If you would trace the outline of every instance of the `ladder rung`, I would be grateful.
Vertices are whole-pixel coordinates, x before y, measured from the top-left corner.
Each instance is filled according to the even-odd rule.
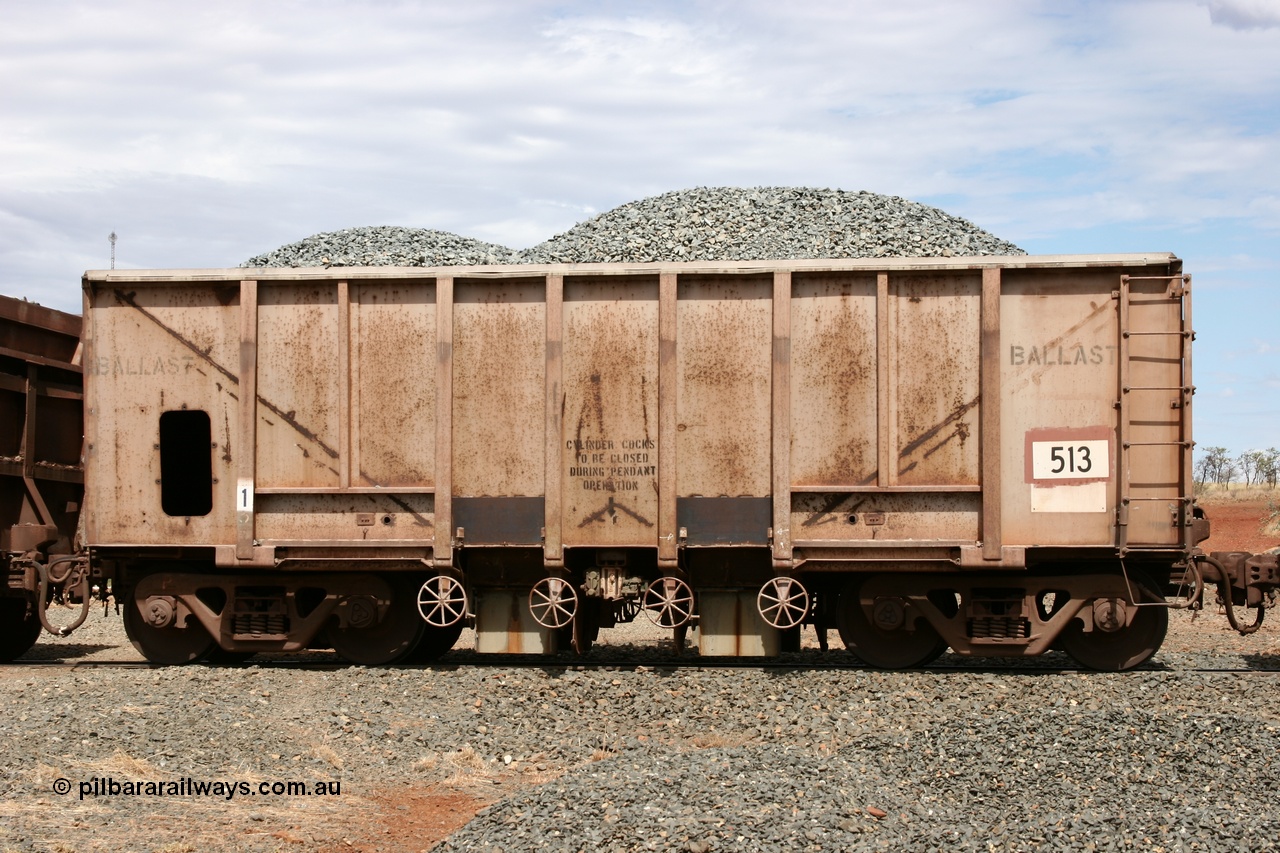
[[[1145,336],[1175,336],[1188,337],[1194,334],[1191,330],[1183,330],[1181,331],[1152,331],[1144,332],[1126,331],[1122,333],[1124,337]]]
[[[1179,391],[1183,393],[1190,393],[1194,390],[1194,386],[1124,386],[1123,392],[1138,391]]]
[[[1187,496],[1178,496],[1174,497],[1121,497],[1121,503],[1128,503],[1134,501],[1161,501],[1166,502],[1175,500],[1182,503],[1191,503],[1194,498]]]
[[[1122,447],[1127,448],[1141,446],[1171,446],[1188,447],[1192,446],[1192,442],[1188,441],[1159,441],[1155,442],[1124,442]]]

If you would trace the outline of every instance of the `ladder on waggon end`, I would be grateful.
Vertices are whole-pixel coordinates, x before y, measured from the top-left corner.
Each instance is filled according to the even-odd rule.
[[[1184,550],[1191,547],[1193,517],[1192,400],[1195,390],[1191,381],[1192,349],[1190,275],[1167,276],[1121,276],[1119,289],[1111,295],[1118,300],[1118,379],[1116,544],[1121,557],[1132,550]],[[1178,472],[1179,482],[1168,482],[1168,472]]]

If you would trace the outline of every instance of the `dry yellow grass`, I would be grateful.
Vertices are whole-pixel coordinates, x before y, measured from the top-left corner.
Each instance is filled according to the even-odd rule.
[[[1242,483],[1235,483],[1224,485],[1213,483],[1208,483],[1195,489],[1197,499],[1201,502],[1208,504],[1227,502],[1273,501],[1280,503],[1280,488],[1274,489],[1265,486],[1252,485],[1247,487]]]
[[[447,787],[458,788],[477,785],[492,785],[497,775],[497,766],[488,761],[468,744],[456,751],[441,753],[428,753],[414,763],[414,769],[434,777]]]

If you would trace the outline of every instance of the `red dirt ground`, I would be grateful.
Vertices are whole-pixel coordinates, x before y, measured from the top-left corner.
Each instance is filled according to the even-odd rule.
[[[441,786],[430,790],[395,789],[384,792],[371,798],[377,809],[363,814],[363,820],[353,821],[350,827],[350,837],[322,848],[323,853],[415,853],[428,849],[470,821],[480,810],[496,801],[496,797],[479,798],[462,791],[452,790]]]
[[[1275,507],[1280,506],[1280,490],[1271,497],[1250,495],[1243,499],[1236,499],[1230,496],[1216,495],[1201,499],[1200,504],[1211,522],[1211,537],[1199,545],[1205,552],[1234,550],[1258,553],[1280,546],[1280,518]]]

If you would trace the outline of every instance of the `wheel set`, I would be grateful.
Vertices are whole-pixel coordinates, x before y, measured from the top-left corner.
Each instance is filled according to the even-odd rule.
[[[1148,660],[1163,643],[1168,624],[1168,606],[1156,585],[1139,573],[1117,575],[1100,572],[1038,579],[933,574],[870,574],[850,577],[842,586],[821,585],[822,608],[801,579],[781,574],[766,579],[753,597],[760,630],[772,629],[786,635],[778,650],[799,650],[799,631],[810,622],[821,632],[831,616],[847,649],[867,665],[887,670],[927,666],[949,649],[976,657],[1028,657],[1053,649],[1063,651],[1083,667],[1104,671],[1126,671]],[[274,604],[268,597],[215,601],[198,578],[183,586],[179,576],[149,576],[123,604],[124,625],[132,644],[148,661],[166,666],[203,661],[234,665],[261,651],[295,651],[303,647],[331,647],[341,658],[362,666],[431,660],[450,650],[468,623],[479,627],[470,592],[460,576],[444,572],[423,579],[405,575],[350,575],[306,599],[304,583]],[[728,624],[743,625],[743,591],[708,590],[699,616],[698,595],[687,578],[670,573],[651,580],[638,595],[606,600],[563,574],[540,578],[518,599],[514,590],[486,591],[483,600],[509,601],[511,609],[489,614],[490,631],[528,619],[532,632],[505,651],[551,654],[566,643],[581,654],[592,647],[601,626],[633,619],[641,609],[656,626],[674,631],[678,649],[691,626],[720,637]],[[700,646],[703,654],[773,654],[767,651],[722,651],[714,644]]]

